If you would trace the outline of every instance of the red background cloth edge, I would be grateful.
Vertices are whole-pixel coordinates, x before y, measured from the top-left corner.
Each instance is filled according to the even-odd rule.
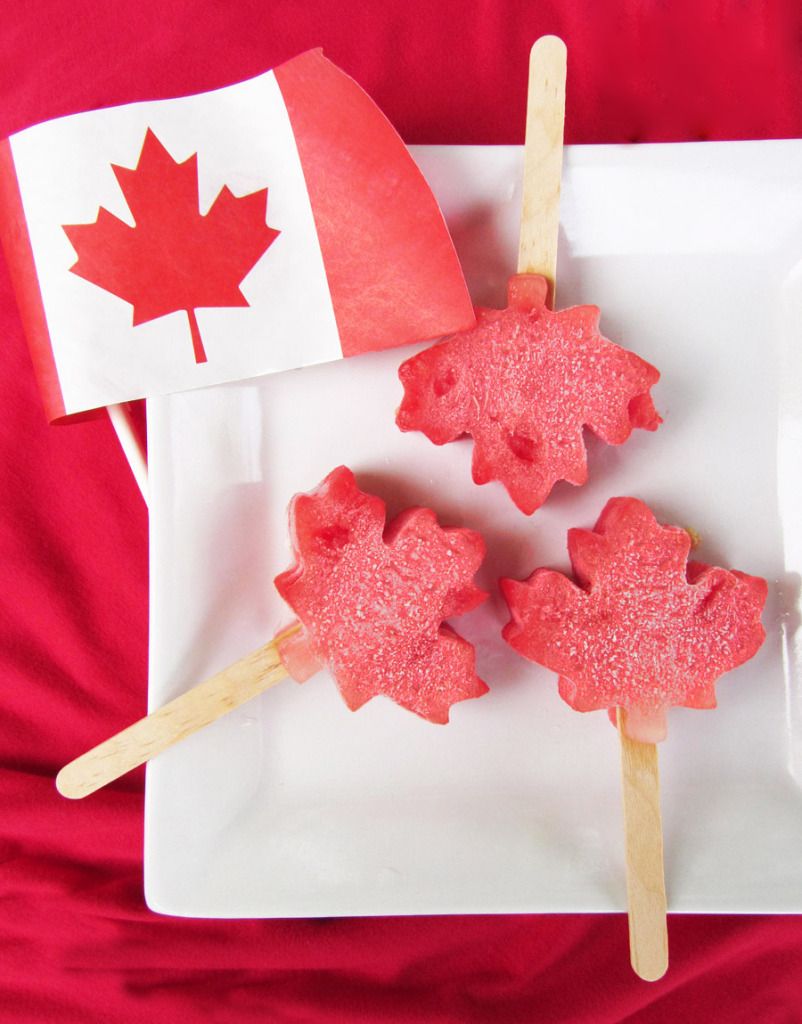
[[[670,918],[671,968],[664,980],[648,986],[630,973],[625,916],[513,916],[275,921],[195,921],[158,917],[145,907],[142,895],[142,771],[79,804],[64,801],[54,792],[53,775],[64,762],[145,712],[147,663],[147,515],[106,417],[66,426],[47,427],[4,261],[0,266],[2,514],[0,520],[2,714],[0,718],[0,1021],[22,1023],[287,1021],[582,1022],[708,1020],[779,1022],[802,1019],[802,919],[795,917],[677,916]],[[693,4],[622,0],[594,5],[565,0],[537,3],[361,3],[164,2],[117,5],[49,0],[6,12],[0,36],[0,138],[49,117],[128,101],[193,93],[250,77],[318,44],[377,101],[407,143],[522,143],[528,47],[545,31],[561,34],[570,48],[566,141],[583,143],[802,137],[802,8],[791,2],[755,4],[705,0]]]

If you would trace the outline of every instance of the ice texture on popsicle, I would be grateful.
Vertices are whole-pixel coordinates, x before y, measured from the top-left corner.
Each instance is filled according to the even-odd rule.
[[[280,653],[289,674],[301,682],[325,665],[333,675],[348,707],[354,710],[381,693],[431,722],[447,723],[451,704],[487,693],[487,685],[476,675],[474,647],[442,621],[472,610],[488,596],[472,582],[486,551],[480,534],[464,528],[441,528],[433,511],[421,507],[405,510],[385,527],[386,509],[383,500],[360,490],[350,469],[338,466],[312,493],[295,495],[290,506],[290,530],[297,565],[276,577],[275,586],[300,620],[301,629],[280,642]]]
[[[747,574],[687,561],[692,541],[686,529],[658,524],[649,507],[636,498],[610,499],[593,530],[568,530],[568,550],[576,582],[556,571],[540,567],[524,583],[506,578],[500,582],[513,619],[503,628],[504,639],[520,654],[560,674],[559,693],[570,706],[579,711],[627,709],[627,732],[634,739],[653,743],[665,737],[665,711],[671,704],[703,709],[716,707],[715,679],[754,656],[766,636],[760,618],[767,594],[767,581]]]
[[[599,334],[599,308],[585,305],[554,312],[546,306],[547,282],[542,276],[523,274],[510,278],[506,309],[477,309],[477,326],[440,342],[405,361],[398,370],[405,392],[395,420],[402,431],[420,430],[435,444],[442,445],[469,433],[474,439],[472,474],[477,485],[498,479],[506,488],[514,502],[525,514],[532,514],[546,499],[558,479],[580,486],[587,480],[586,450],[583,437],[583,426],[611,445],[626,442],[635,426],[654,431],[661,421],[649,392],[660,376],[656,368]]]

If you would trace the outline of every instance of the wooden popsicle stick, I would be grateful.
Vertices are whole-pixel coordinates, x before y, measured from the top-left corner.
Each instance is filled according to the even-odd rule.
[[[549,281],[549,305],[553,308],[555,299],[560,195],[563,149],[567,53],[565,43],[557,36],[543,36],[536,41],[530,52],[524,160],[523,197],[517,272],[539,274]]]
[[[553,309],[556,295],[556,273],[564,128],[567,49],[560,38],[548,35],[535,41],[530,54],[522,209],[517,272],[542,274],[549,283],[548,303]],[[636,973],[645,980],[657,980],[667,970],[668,954],[662,832],[656,745],[633,742],[624,732],[624,711],[618,709],[618,722],[621,745],[627,869],[628,912],[631,962]]]
[[[56,787],[63,796],[74,799],[85,797],[149,760],[169,747],[219,718],[278,683],[288,674],[279,656],[277,638],[263,646],[77,758],[61,769],[56,778]],[[296,631],[296,627],[282,634],[282,638]]]
[[[618,707],[617,722],[620,739],[626,851],[629,936],[631,965],[636,974],[646,981],[654,981],[663,976],[668,966],[668,948],[662,831],[659,788],[658,756],[656,744],[632,741],[625,733],[626,711]]]

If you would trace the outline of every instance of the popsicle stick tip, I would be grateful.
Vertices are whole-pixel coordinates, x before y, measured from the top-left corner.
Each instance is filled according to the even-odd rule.
[[[652,962],[645,966],[638,964],[632,963],[634,973],[642,980],[648,982],[655,982],[661,979],[667,971],[668,967],[668,957],[666,956],[662,961]]]
[[[547,51],[557,56],[561,54],[564,56],[567,55],[567,48],[565,43],[562,38],[556,35],[546,35],[538,38],[533,44],[530,51],[531,56],[543,53]]]
[[[56,777],[55,782],[56,789],[61,796],[70,799],[79,799],[85,795],[80,786],[76,787],[73,780],[70,777],[71,773],[68,771],[69,765],[59,771]]]

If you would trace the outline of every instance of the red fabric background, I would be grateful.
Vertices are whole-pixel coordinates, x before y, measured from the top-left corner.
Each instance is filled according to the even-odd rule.
[[[142,772],[79,804],[59,799],[51,781],[60,764],[138,716],[145,708],[147,628],[147,514],[106,419],[50,429],[45,424],[5,265],[0,263],[2,517],[0,521],[0,809],[0,1022],[33,1022],[375,1022],[590,1022],[696,1020],[783,1022],[802,1019],[802,926],[799,918],[673,917],[670,921],[672,968],[659,984],[640,983],[629,971],[625,917],[543,916],[300,921],[208,922],[159,918],[145,909],[141,890]],[[797,3],[702,0],[687,7],[648,0],[438,3],[402,2],[176,2],[101,5],[95,0],[8,6],[0,31],[0,137],[52,116],[125,101],[199,91],[253,75],[317,44],[376,98],[407,142],[484,143],[522,142],[527,50],[546,31],[560,32],[569,46],[568,142],[609,142],[802,136],[802,11]]]

